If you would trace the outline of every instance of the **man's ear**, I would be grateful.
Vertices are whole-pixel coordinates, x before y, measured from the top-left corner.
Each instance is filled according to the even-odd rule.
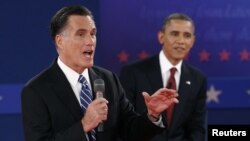
[[[56,35],[55,39],[55,43],[58,49],[62,49],[63,45],[63,37],[60,35]]]
[[[160,44],[163,44],[164,42],[164,33],[161,31],[159,31],[158,34],[158,40]]]

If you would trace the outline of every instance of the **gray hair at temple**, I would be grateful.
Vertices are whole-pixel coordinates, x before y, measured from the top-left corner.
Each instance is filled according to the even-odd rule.
[[[55,40],[55,36],[60,33],[61,33],[63,29],[67,26],[69,16],[74,15],[86,16],[90,16],[93,20],[94,22],[93,16],[90,10],[83,6],[67,6],[69,7],[64,7],[62,8],[52,17],[50,27],[51,36],[54,42]]]

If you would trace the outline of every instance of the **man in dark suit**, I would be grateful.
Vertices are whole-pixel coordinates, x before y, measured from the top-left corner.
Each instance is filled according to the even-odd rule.
[[[27,141],[117,141],[120,137],[126,140],[148,140],[154,134],[163,130],[162,122],[160,114],[163,111],[172,103],[178,103],[176,92],[165,88],[155,92],[151,97],[148,93],[144,92],[143,96],[147,105],[147,110],[141,116],[135,113],[132,106],[126,98],[124,91],[116,75],[109,71],[93,65],[93,60],[96,44],[96,27],[91,13],[86,7],[80,6],[71,6],[60,9],[51,20],[51,34],[55,44],[59,56],[52,64],[51,66],[30,80],[25,86],[22,91],[22,112],[25,137]],[[105,86],[104,98],[96,98],[93,92],[93,82],[100,78],[104,80]],[[103,130],[96,130],[99,124],[103,124]],[[86,99],[81,95],[88,96],[89,99]]]
[[[199,70],[184,62],[183,60],[193,46],[195,39],[195,34],[194,36],[195,28],[192,19],[186,15],[181,13],[174,13],[165,19],[162,29],[159,31],[158,36],[159,41],[162,46],[162,49],[159,54],[145,60],[135,62],[123,67],[120,74],[120,79],[128,98],[135,107],[136,112],[142,113],[146,108],[143,97],[139,94],[143,91],[147,91],[151,93],[163,87],[170,87],[168,81],[170,78],[170,72],[171,68],[175,68],[176,71],[174,76],[177,93],[179,94],[179,103],[172,105],[173,113],[169,125],[166,113],[168,113],[168,109],[162,113],[165,122],[166,130],[153,138],[152,141],[205,141],[206,100],[206,88],[207,82],[206,78]]]

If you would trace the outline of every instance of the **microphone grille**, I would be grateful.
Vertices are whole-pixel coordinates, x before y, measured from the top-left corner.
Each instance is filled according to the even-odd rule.
[[[104,80],[102,79],[96,79],[94,82],[94,91],[96,92],[100,91],[98,92],[104,92],[105,91],[105,87]]]

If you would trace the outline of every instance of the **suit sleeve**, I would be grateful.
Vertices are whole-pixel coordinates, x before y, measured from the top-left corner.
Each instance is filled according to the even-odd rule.
[[[117,77],[115,75],[115,79],[116,81],[118,86],[120,114],[119,117],[122,117],[119,119],[121,127],[121,130],[122,136],[124,140],[133,141],[137,141],[141,140],[146,141],[153,137],[156,133],[162,132],[164,129],[157,126],[151,122],[148,118],[146,114],[146,111],[144,114],[140,115],[134,112],[134,108],[133,106],[126,97],[124,90]]]
[[[48,107],[42,97],[39,93],[38,90],[36,90],[28,86],[23,89],[21,97],[23,125],[25,136],[25,140],[28,141],[71,141],[69,140],[75,141],[80,140],[87,141],[83,130],[80,121],[77,121],[73,124],[68,126],[70,127],[59,131],[54,130],[52,125],[54,121],[50,118],[50,114],[51,114],[48,109]]]
[[[123,67],[120,73],[120,79],[121,83],[124,88],[126,92],[126,96],[133,105],[134,107],[136,103],[136,96],[135,94],[137,93],[135,89],[136,87],[136,82],[133,71],[130,67],[126,66],[124,67]]]

